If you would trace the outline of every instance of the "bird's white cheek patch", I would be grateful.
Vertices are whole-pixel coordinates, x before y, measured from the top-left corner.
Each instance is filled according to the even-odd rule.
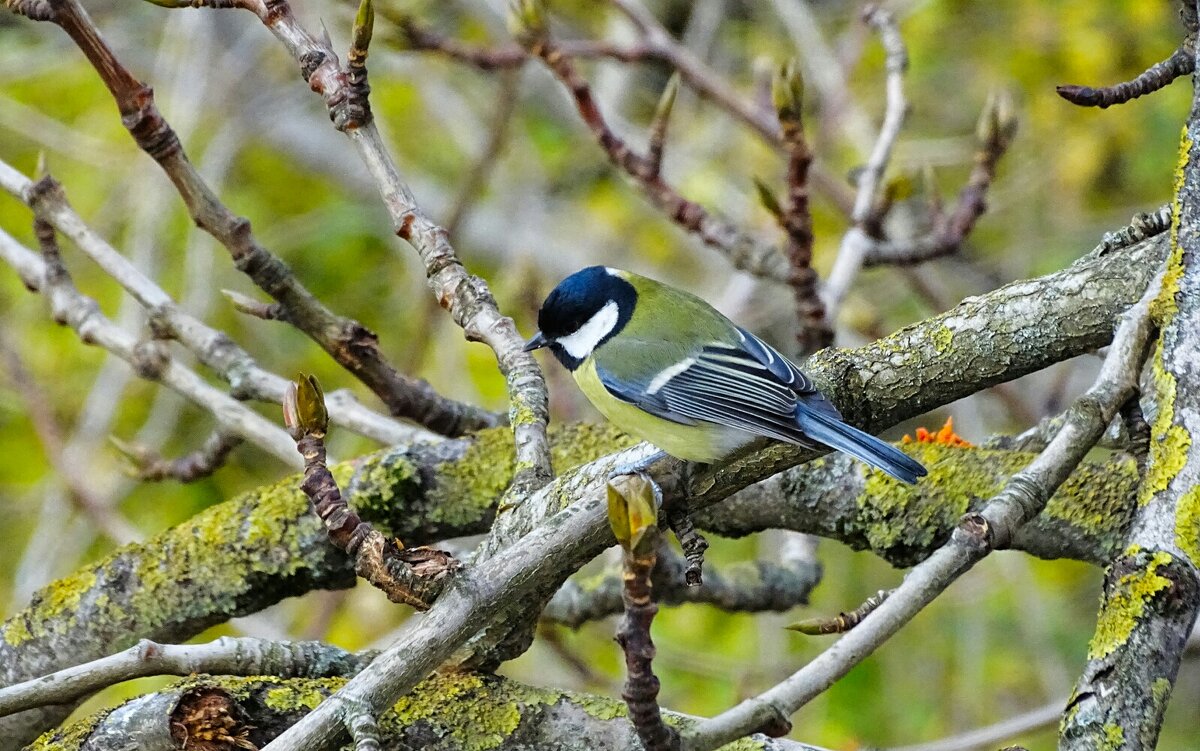
[[[619,311],[618,304],[614,301],[609,301],[582,326],[576,331],[568,336],[559,338],[556,342],[564,348],[571,357],[578,359],[585,359],[595,348],[615,327],[619,317]]]

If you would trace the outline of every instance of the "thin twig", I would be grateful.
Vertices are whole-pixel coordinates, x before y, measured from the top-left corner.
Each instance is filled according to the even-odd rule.
[[[624,652],[627,674],[622,695],[644,751],[675,751],[679,745],[678,732],[664,724],[657,699],[661,683],[653,671],[655,649],[651,635],[651,626],[658,609],[653,598],[651,576],[655,567],[658,533],[656,509],[661,500],[659,489],[649,477],[642,475],[627,475],[610,481],[608,487],[609,522],[622,549],[623,580],[622,597],[624,614],[616,634],[616,640]]]
[[[858,625],[867,616],[884,603],[894,590],[880,590],[865,600],[862,605],[848,612],[844,612],[832,617],[815,617],[798,621],[785,628],[808,635],[824,635],[844,633],[849,631]]]
[[[255,239],[248,220],[235,214],[219,200],[188,158],[178,137],[156,107],[152,89],[137,79],[115,56],[78,0],[25,0],[8,5],[13,12],[60,26],[80,48],[113,95],[125,125],[139,147],[154,159],[171,179],[197,225],[220,241],[228,250],[237,267],[287,309],[289,320],[326,350],[339,363],[369,387],[386,404],[393,415],[413,420],[440,434],[455,435],[499,422],[486,411],[440,397],[428,383],[401,374],[382,357],[375,334],[357,321],[334,314],[300,283],[288,267]],[[250,8],[267,21],[267,6],[259,0],[213,0],[211,6]],[[358,110],[349,106],[350,97],[340,96],[337,114],[341,122],[352,121]],[[273,9],[270,19],[280,21],[291,12],[285,5],[277,14]],[[318,82],[309,80],[315,89]]]
[[[735,267],[756,275],[783,281],[787,278],[786,264],[778,249],[754,239],[726,221],[717,217],[698,204],[684,197],[659,174],[658,164],[649,156],[636,152],[610,128],[593,95],[589,84],[578,71],[570,58],[551,38],[539,0],[525,0],[522,11],[514,11],[518,40],[531,54],[539,58],[568,90],[581,117],[612,164],[628,175],[651,204],[672,221],[710,246],[724,253]]]
[[[129,461],[131,474],[139,480],[154,482],[170,479],[185,483],[193,482],[210,476],[224,465],[229,456],[242,442],[241,437],[221,431],[213,431],[198,450],[174,459],[167,459],[150,447],[122,441],[114,437],[110,438],[116,447]]]
[[[279,642],[249,637],[221,637],[210,643],[186,645],[161,644],[145,639],[126,650],[44,676],[0,689],[0,717],[36,707],[76,702],[100,690],[125,681],[151,676],[205,673],[224,675],[274,675],[282,677],[352,676],[375,656],[371,653],[352,654],[337,647],[319,642]]]
[[[285,379],[261,368],[252,356],[221,331],[212,328],[187,313],[159,286],[85,223],[70,205],[60,184],[48,175],[34,183],[0,159],[0,187],[29,206],[34,212],[73,241],[80,249],[128,292],[147,313],[151,323],[163,337],[177,340],[229,383],[232,392],[238,397],[280,404],[287,384]],[[331,416],[335,423],[384,443],[399,443],[415,439],[434,440],[437,435],[401,423],[371,411],[356,402],[347,401]]]
[[[548,398],[544,380],[534,358],[523,350],[524,343],[511,318],[502,314],[485,280],[468,273],[458,258],[445,229],[432,221],[420,208],[410,187],[403,179],[370,114],[369,107],[346,107],[354,101],[352,75],[341,65],[327,38],[319,39],[301,25],[286,0],[244,0],[295,59],[311,89],[322,96],[334,125],[350,139],[375,183],[397,235],[412,245],[423,262],[431,291],[471,341],[481,341],[493,350],[507,386],[518,471],[510,488],[516,494],[525,494],[545,484],[553,476],[545,430],[548,419]],[[373,16],[373,5],[363,3],[363,16]]]
[[[1179,77],[1190,74],[1195,70],[1195,52],[1194,43],[1181,45],[1166,59],[1155,64],[1132,80],[1109,86],[1096,88],[1077,85],[1061,85],[1056,87],[1057,93],[1067,101],[1080,106],[1104,108],[1127,102],[1162,89]]]
[[[911,570],[899,587],[861,623],[814,660],[776,686],[699,725],[683,734],[685,751],[709,751],[766,726],[779,724],[861,662],[991,550],[1008,546],[1017,530],[1040,512],[1049,498],[1095,444],[1125,401],[1134,393],[1150,339],[1149,307],[1160,286],[1156,278],[1136,305],[1127,311],[1094,385],[1076,401],[1055,438],[1026,468],[1012,477],[1002,490],[979,512],[965,515],[947,543]]]
[[[779,561],[758,560],[707,567],[702,586],[688,586],[685,582],[686,560],[664,542],[660,544],[652,580],[656,601],[661,605],[677,605],[685,603],[706,603],[731,612],[785,611],[797,605],[806,603],[812,590],[821,579],[821,565],[813,560]],[[556,593],[542,613],[543,622],[560,623],[574,628],[621,612],[623,578],[620,569],[614,569],[598,578],[590,577],[582,581],[570,580]]]
[[[212,414],[221,427],[250,441],[290,466],[299,468],[292,443],[285,432],[225,393],[210,386],[196,374],[159,350],[154,358],[145,358],[142,344],[103,315],[95,301],[77,291],[58,258],[43,258],[23,246],[4,231],[0,229],[0,258],[13,267],[30,290],[40,292],[48,299],[55,321],[70,326],[84,343],[99,346],[124,360],[136,369],[142,377],[152,379],[174,390],[202,409]]]
[[[977,728],[931,742],[891,748],[886,751],[991,751],[1000,743],[1015,737],[1057,726],[1067,699],[1062,698],[1030,711],[1004,719],[988,726]]]
[[[926,235],[910,240],[879,240],[869,248],[862,262],[868,267],[881,264],[900,265],[913,265],[958,252],[979,218],[987,210],[986,195],[995,177],[998,163],[1010,146],[1016,131],[1017,123],[1010,98],[1005,92],[990,96],[981,114],[977,130],[978,144],[973,168],[952,212],[947,215],[943,213],[936,192],[936,186],[930,186],[933,229]]]
[[[825,308],[818,289],[818,276],[812,267],[813,237],[812,217],[809,202],[808,178],[812,160],[812,153],[805,138],[803,118],[803,81],[794,61],[777,70],[772,87],[773,101],[777,112],[788,157],[786,201],[779,215],[779,220],[787,234],[785,253],[789,262],[788,284],[792,287],[800,329],[797,336],[800,354],[807,355],[833,343],[833,331],[825,316]]]
[[[860,176],[855,200],[851,215],[853,225],[844,235],[824,290],[825,314],[830,323],[836,321],[842,302],[861,268],[872,243],[867,227],[872,218],[884,172],[890,160],[892,150],[908,112],[908,106],[903,87],[903,81],[908,65],[907,51],[892,14],[879,6],[869,6],[862,14],[863,20],[877,31],[886,54],[886,107],[883,123],[867,163]]]

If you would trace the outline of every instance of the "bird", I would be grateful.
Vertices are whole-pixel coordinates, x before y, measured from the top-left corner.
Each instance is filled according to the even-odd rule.
[[[710,464],[724,460],[761,436],[809,448],[823,446],[842,451],[904,482],[913,483],[928,473],[924,466],[894,446],[846,423],[833,405],[801,369],[756,336],[728,319],[699,297],[642,275],[604,266],[590,266],[565,277],[547,296],[538,313],[538,331],[523,345],[526,353],[546,347],[573,376],[579,388],[600,413],[624,432],[652,444],[665,453],[685,461]]]

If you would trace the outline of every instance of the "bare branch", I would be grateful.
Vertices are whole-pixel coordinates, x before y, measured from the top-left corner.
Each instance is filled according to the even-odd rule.
[[[72,240],[88,256],[127,291],[146,311],[151,323],[163,337],[177,340],[229,383],[232,391],[238,397],[280,404],[287,384],[286,379],[262,369],[251,355],[222,332],[212,328],[185,312],[164,290],[135,267],[131,262],[88,226],[69,204],[61,185],[48,176],[34,183],[0,160],[0,187],[29,206],[35,213]],[[332,417],[336,423],[385,443],[397,443],[415,439],[437,439],[436,435],[383,417],[354,402],[346,401]]]
[[[788,157],[786,206],[779,213],[779,221],[788,235],[785,250],[789,263],[788,283],[793,289],[800,328],[797,337],[800,352],[806,355],[833,343],[833,331],[825,317],[825,307],[818,290],[818,277],[812,266],[813,232],[808,189],[808,177],[813,157],[805,136],[802,116],[803,100],[803,81],[794,61],[777,71],[773,81],[772,92]]]
[[[446,231],[426,216],[417,203],[370,116],[369,108],[351,106],[359,96],[353,94],[354,76],[341,66],[327,39],[318,39],[300,24],[286,0],[253,0],[255,13],[295,59],[311,89],[323,97],[334,125],[351,140],[377,187],[397,235],[411,244],[422,260],[431,290],[471,341],[482,341],[494,351],[508,390],[516,457],[520,469],[512,484],[513,493],[523,495],[539,487],[553,476],[547,443],[548,399],[544,379],[533,356],[523,351],[523,342],[511,318],[502,315],[485,281],[467,272],[455,253]],[[525,512],[510,517],[524,520]],[[537,517],[537,510],[528,512]]]
[[[891,748],[886,751],[992,751],[1000,743],[1013,738],[1057,725],[1067,700],[1063,699],[1050,702],[1043,706],[989,725],[930,742]]]
[[[543,18],[540,22],[535,15],[545,12],[539,7],[524,18],[516,20],[518,40],[531,54],[539,58],[563,84],[572,98],[581,117],[612,164],[626,173],[647,199],[669,219],[710,246],[725,254],[735,267],[756,275],[783,281],[787,276],[784,260],[776,247],[760,242],[683,196],[660,175],[658,164],[649,156],[634,151],[609,126],[591,92],[591,88],[562,49],[551,39]]]
[[[863,604],[849,612],[844,612],[832,617],[816,617],[805,619],[789,625],[785,628],[808,635],[824,635],[844,633],[849,631],[861,623],[863,619],[878,608],[896,590],[880,590],[874,595],[865,600]]]
[[[118,653],[18,684],[0,688],[0,716],[47,705],[75,703],[106,687],[137,678],[162,675],[186,676],[195,673],[230,675],[274,675],[282,678],[301,677],[351,676],[373,658],[373,654],[354,655],[336,647],[318,642],[276,642],[255,638],[220,637],[213,642],[193,645],[160,644],[144,639],[136,645]]]
[[[624,653],[627,675],[622,697],[626,702],[630,719],[637,732],[643,751],[677,751],[679,743],[678,732],[664,724],[657,700],[660,682],[653,672],[655,650],[650,631],[658,608],[653,599],[651,574],[655,566],[659,534],[656,509],[661,500],[659,489],[648,477],[636,474],[619,477],[609,482],[607,490],[609,524],[623,551],[623,577],[622,600],[625,611],[615,638]]]
[[[863,20],[878,32],[886,54],[886,108],[883,123],[869,158],[860,176],[851,218],[853,225],[844,235],[833,267],[830,272],[824,291],[825,313],[828,321],[836,321],[841,304],[860,269],[872,244],[867,225],[871,221],[884,171],[889,163],[892,150],[908,112],[908,106],[903,87],[903,79],[908,67],[907,51],[891,12],[877,6],[869,6],[862,14]]]
[[[706,603],[733,612],[783,611],[807,602],[810,592],[821,579],[821,566],[813,561],[775,562],[765,560],[728,564],[715,568],[709,566],[701,586],[689,586],[684,583],[685,560],[663,543],[657,552],[657,561],[652,578],[656,601],[664,606],[688,603]],[[580,581],[571,578],[554,596],[542,614],[543,620],[574,627],[622,612],[621,592],[624,580],[620,570],[614,570],[601,577]]]
[[[190,162],[178,138],[155,105],[153,91],[123,66],[102,38],[88,14],[76,0],[45,0],[11,5],[12,11],[59,25],[79,47],[114,96],[124,124],[140,147],[160,165],[177,189],[195,223],[227,247],[236,266],[286,309],[289,320],[324,348],[339,363],[367,385],[386,404],[393,415],[411,419],[440,434],[453,435],[497,423],[496,417],[479,409],[445,399],[423,381],[404,376],[384,360],[379,350],[377,336],[357,321],[335,315],[306,289],[288,267],[255,239],[248,220],[235,214],[221,202]],[[248,7],[265,18],[267,8],[258,0],[227,0],[208,4],[212,7]],[[340,97],[338,115],[343,122],[353,119],[353,111],[345,109],[350,97]],[[271,17],[283,23],[291,13],[285,6]],[[171,8],[192,3],[163,0]],[[319,81],[309,81],[316,89]]]
[[[209,477],[224,464],[231,452],[243,442],[239,436],[215,430],[205,441],[201,448],[184,456],[173,459],[166,459],[150,447],[123,442],[115,437],[110,438],[115,447],[129,460],[131,474],[140,480],[154,482],[171,479],[186,483]]]
[[[1114,85],[1098,88],[1076,85],[1061,85],[1056,88],[1057,93],[1066,100],[1079,106],[1105,108],[1127,102],[1162,89],[1180,77],[1192,73],[1195,69],[1194,34],[1166,59],[1155,64],[1132,80]]]
[[[43,293],[50,303],[52,313],[56,321],[70,326],[84,343],[99,346],[126,361],[143,377],[163,384],[212,414],[221,427],[248,440],[293,468],[299,466],[291,441],[282,430],[226,394],[210,386],[194,373],[158,349],[155,357],[147,360],[142,344],[114,324],[101,313],[95,301],[83,295],[76,289],[57,258],[41,258],[0,229],[0,258],[15,269],[29,289]]]
[[[446,552],[426,548],[406,549],[398,539],[389,540],[351,509],[343,497],[336,481],[326,465],[325,435],[328,428],[328,416],[323,394],[314,376],[302,376],[298,383],[291,385],[283,401],[285,422],[304,461],[304,479],[300,486],[312,503],[313,509],[325,526],[332,544],[354,559],[356,573],[386,594],[391,601],[408,604],[418,610],[427,610],[460,564]]]
[[[948,216],[942,213],[935,186],[931,186],[933,230],[924,236],[907,241],[879,240],[870,247],[864,259],[864,266],[884,264],[913,265],[957,252],[987,208],[986,198],[988,190],[995,177],[998,162],[1008,150],[1016,131],[1017,122],[1008,93],[991,95],[980,117],[977,133],[978,146],[975,155],[975,162],[967,182],[960,192],[954,209]]]

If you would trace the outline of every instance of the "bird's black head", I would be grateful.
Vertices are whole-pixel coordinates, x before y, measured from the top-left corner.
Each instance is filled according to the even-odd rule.
[[[617,333],[628,323],[637,301],[637,293],[634,287],[615,270],[600,266],[593,266],[581,270],[565,278],[549,295],[544,302],[538,316],[539,331],[525,347],[526,351],[548,346],[559,361],[570,370],[576,369],[592,351]]]

